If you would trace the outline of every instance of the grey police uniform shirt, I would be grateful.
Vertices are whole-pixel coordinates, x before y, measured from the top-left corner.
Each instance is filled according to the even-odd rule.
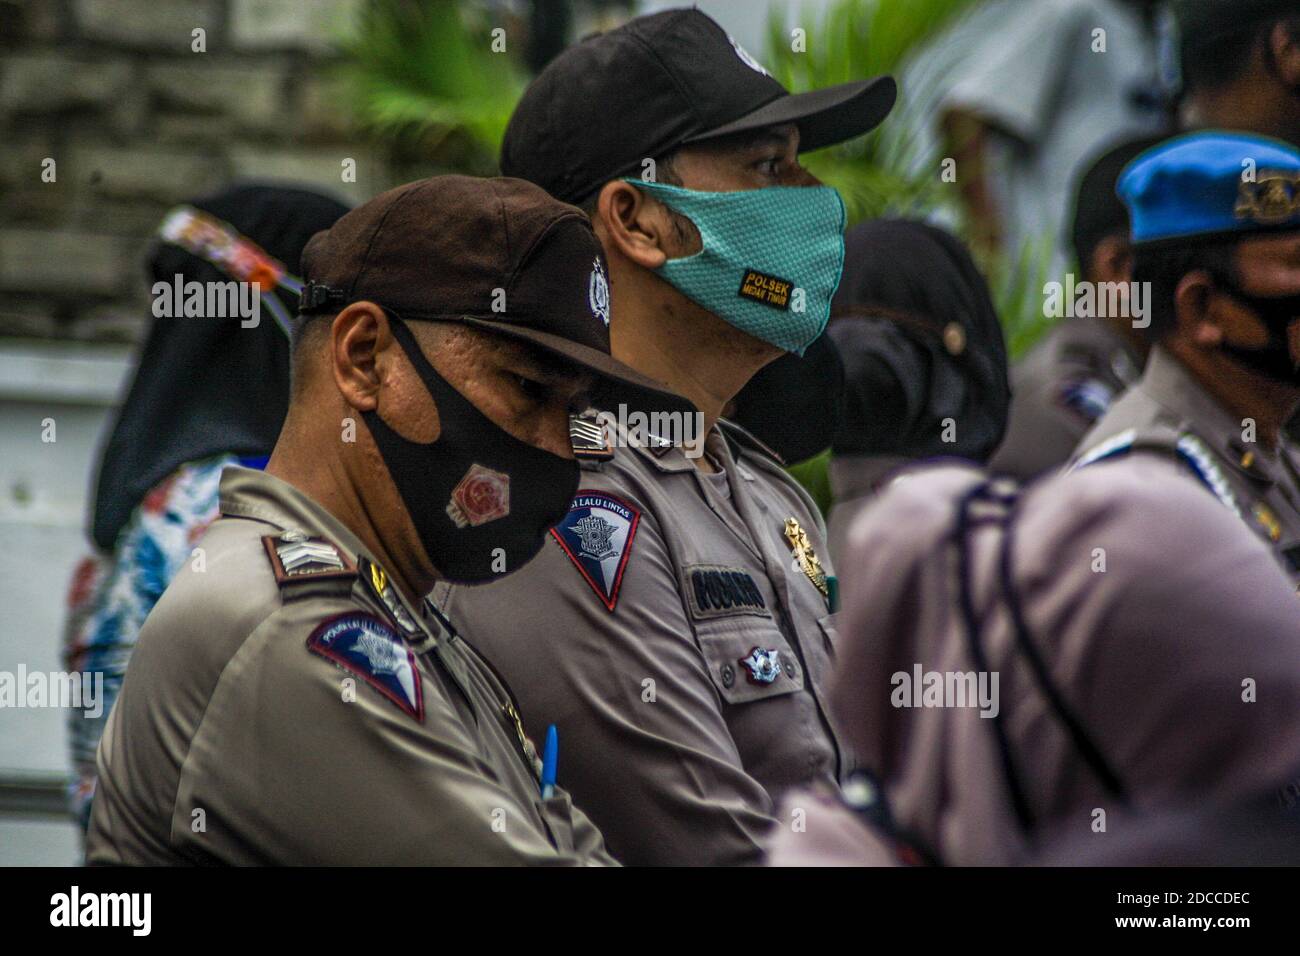
[[[1105,320],[1091,317],[1061,320],[1011,371],[1012,396],[1006,435],[988,466],[992,472],[1026,480],[1067,464],[1079,442],[1141,374],[1141,358]]]
[[[1284,434],[1276,451],[1271,452],[1257,442],[1246,440],[1249,425],[1219,404],[1174,357],[1158,346],[1153,349],[1142,379],[1121,398],[1083,439],[1076,452],[1073,467],[1083,467],[1127,454],[1153,454],[1176,460],[1268,543],[1294,581],[1300,586],[1300,451]]]
[[[656,453],[640,446],[619,447],[613,461],[584,465],[579,493],[540,554],[520,572],[484,586],[435,588],[435,601],[503,672],[520,695],[528,732],[538,739],[550,723],[559,729],[559,777],[603,832],[612,854],[624,864],[727,864],[759,862],[762,839],[773,824],[775,800],[790,787],[820,781],[836,787],[851,763],[830,723],[825,702],[835,639],[834,620],[826,598],[793,558],[786,532],[788,518],[796,522],[829,575],[824,526],[810,497],[755,440],[728,424],[729,443],[717,427],[706,438],[706,454],[726,471],[731,499],[725,499],[677,446]]]
[[[516,724],[509,692],[485,662],[427,606],[410,606],[352,533],[328,512],[289,484],[261,472],[229,467],[221,477],[220,516],[200,540],[196,557],[176,576],[146,621],[98,752],[99,781],[87,841],[87,860],[97,864],[613,864],[597,831],[563,791],[541,800],[536,754]]]

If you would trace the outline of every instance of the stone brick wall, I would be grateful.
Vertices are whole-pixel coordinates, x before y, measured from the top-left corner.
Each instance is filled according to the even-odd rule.
[[[145,243],[169,206],[238,178],[281,179],[314,184],[355,202],[402,181],[387,152],[350,133],[332,67],[331,39],[347,29],[363,0],[0,0],[0,336],[133,342],[145,327],[149,307],[142,263]],[[342,181],[343,158],[356,160],[356,183]],[[206,53],[192,51],[193,30],[205,30]],[[42,181],[43,162],[54,159],[54,182]]]

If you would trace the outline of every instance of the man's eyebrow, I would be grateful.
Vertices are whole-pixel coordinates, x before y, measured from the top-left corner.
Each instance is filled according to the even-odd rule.
[[[786,147],[792,144],[795,139],[794,129],[785,132],[767,128],[751,133],[739,134],[732,140],[724,140],[719,145],[720,149],[727,152],[745,152],[769,146]]]

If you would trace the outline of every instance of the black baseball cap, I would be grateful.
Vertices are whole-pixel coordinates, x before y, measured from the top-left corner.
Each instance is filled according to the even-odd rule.
[[[840,143],[872,130],[890,113],[898,93],[893,78],[885,76],[792,95],[713,20],[695,8],[670,10],[634,19],[615,30],[588,38],[562,52],[528,87],[509,122],[501,150],[502,174],[528,179],[565,202],[582,202],[609,180],[640,171],[642,160],[659,157],[683,145],[786,123],[799,126],[802,152]]]
[[[407,320],[456,321],[530,343],[560,359],[593,372],[599,378],[592,398],[600,409],[623,404],[640,411],[695,412],[691,402],[610,356],[608,281],[601,247],[583,211],[558,201],[533,183],[517,179],[447,175],[420,180],[388,191],[342,216],[332,227],[313,236],[302,254],[301,268],[305,284],[300,297],[299,315],[334,314],[350,303],[367,299]]]

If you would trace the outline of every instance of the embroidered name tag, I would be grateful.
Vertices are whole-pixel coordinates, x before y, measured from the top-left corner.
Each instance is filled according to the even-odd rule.
[[[767,617],[771,616],[763,596],[750,573],[742,569],[719,566],[690,566],[685,569],[687,604],[692,617],[698,620],[745,614]]]
[[[739,296],[784,311],[788,311],[793,283],[788,281],[753,270],[747,270],[739,290]]]

